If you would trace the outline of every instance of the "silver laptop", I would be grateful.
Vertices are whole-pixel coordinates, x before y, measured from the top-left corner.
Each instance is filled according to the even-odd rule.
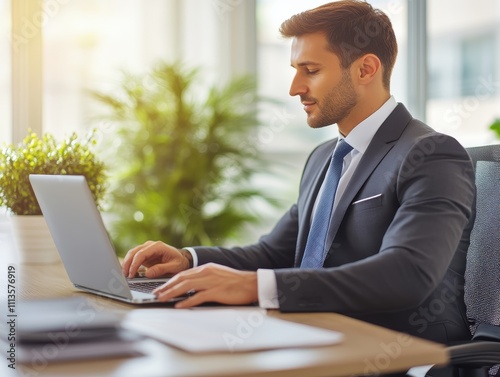
[[[122,272],[122,269],[91,192],[84,176],[58,175],[30,175],[29,179],[69,278],[76,288],[96,294],[135,304],[152,303],[157,301],[157,297],[150,292],[156,287],[166,282],[169,279],[126,279]]]

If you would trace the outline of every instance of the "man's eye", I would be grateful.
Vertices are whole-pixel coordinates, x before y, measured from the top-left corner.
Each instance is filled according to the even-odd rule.
[[[319,70],[306,70],[306,73],[309,75],[313,75],[319,72],[317,71]]]

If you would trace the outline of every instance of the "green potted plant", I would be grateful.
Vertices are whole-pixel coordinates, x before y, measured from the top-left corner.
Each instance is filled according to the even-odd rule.
[[[30,131],[23,141],[16,145],[12,144],[3,146],[0,155],[0,207],[5,207],[10,215],[15,243],[17,247],[20,261],[28,263],[50,263],[58,260],[57,254],[29,180],[29,174],[55,174],[84,175],[98,204],[105,194],[105,180],[104,165],[96,156],[92,149],[95,140],[92,133],[86,140],[79,140],[77,134],[73,133],[59,143],[52,134],[46,133],[41,137]],[[33,231],[33,237],[25,233]]]
[[[107,160],[115,179],[111,187],[111,212],[116,220],[111,223],[111,234],[118,252],[121,256],[132,246],[150,239],[158,239],[179,246],[202,244],[223,244],[240,235],[246,225],[262,217],[260,209],[279,204],[276,200],[250,182],[257,172],[262,172],[266,163],[259,150],[257,104],[262,101],[257,97],[255,81],[249,76],[236,77],[225,85],[203,86],[198,68],[187,68],[183,65],[162,63],[143,76],[125,75],[121,84],[112,94],[93,93],[99,102],[105,105],[107,123],[100,121],[112,130],[112,156]]]

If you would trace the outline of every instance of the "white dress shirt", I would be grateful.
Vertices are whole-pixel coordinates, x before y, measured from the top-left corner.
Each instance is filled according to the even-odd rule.
[[[396,101],[392,95],[380,108],[360,123],[344,138],[354,149],[344,158],[342,174],[337,189],[334,204],[334,211],[347,185],[372,139],[382,124],[397,106]],[[276,277],[273,270],[269,269],[257,269],[258,283],[258,290],[259,306],[268,309],[278,309],[279,307],[277,284]],[[193,267],[198,266],[198,259],[194,249],[187,247],[185,249],[193,255]],[[320,197],[323,187],[321,187],[316,200],[313,210],[313,217],[316,209],[317,199]]]

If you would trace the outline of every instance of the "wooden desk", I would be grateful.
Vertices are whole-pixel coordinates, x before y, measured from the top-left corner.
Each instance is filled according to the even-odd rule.
[[[350,376],[358,374],[379,374],[406,370],[414,366],[430,364],[445,364],[449,358],[443,346],[378,327],[334,313],[294,314],[284,314],[270,310],[267,314],[283,319],[339,331],[345,334],[345,340],[340,344],[334,346],[298,349],[285,349],[234,354],[226,353],[206,355],[193,355],[152,340],[145,341],[143,347],[144,356],[86,361],[54,363],[33,368],[28,365],[16,365],[22,374],[41,376],[109,376],[131,377],[142,376],[286,376]],[[18,298],[51,298],[64,296],[83,295],[97,305],[115,311],[128,311],[137,307],[78,291],[72,287],[61,264],[44,266],[15,264],[18,282]],[[0,276],[3,285],[4,277]]]

